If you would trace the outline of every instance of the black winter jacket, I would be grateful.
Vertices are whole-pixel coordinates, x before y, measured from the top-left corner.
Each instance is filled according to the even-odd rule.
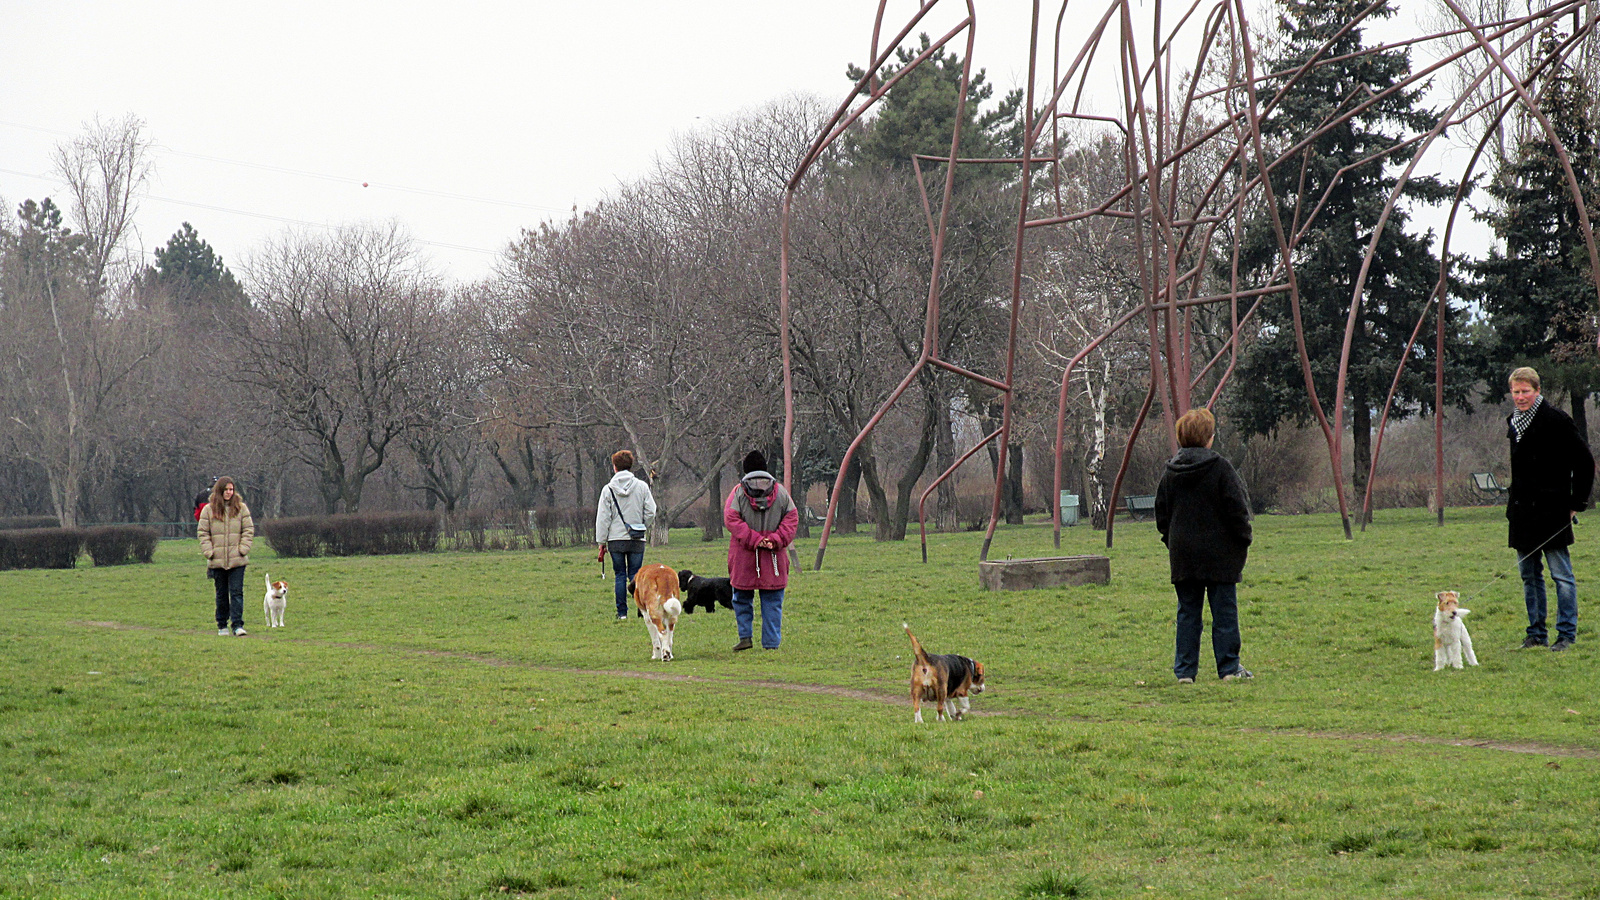
[[[1169,461],[1156,493],[1155,510],[1157,528],[1168,547],[1172,582],[1239,583],[1252,537],[1248,496],[1242,481],[1227,460],[1210,448],[1184,448]]]
[[[1570,522],[1570,513],[1586,509],[1595,478],[1595,462],[1590,450],[1570,416],[1545,399],[1539,406],[1521,440],[1517,440],[1509,416],[1507,436],[1510,442],[1511,482],[1506,510],[1509,546],[1525,553],[1538,549],[1563,548],[1573,543],[1574,538]]]

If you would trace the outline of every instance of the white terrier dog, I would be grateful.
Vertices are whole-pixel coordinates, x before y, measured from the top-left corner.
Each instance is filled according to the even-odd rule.
[[[266,592],[264,598],[264,610],[268,627],[283,627],[283,616],[286,606],[287,584],[283,581],[274,582],[270,580],[270,574],[265,574],[266,586]]]
[[[1435,595],[1438,601],[1433,621],[1434,625],[1435,671],[1445,667],[1463,668],[1463,662],[1474,666],[1478,665],[1471,639],[1463,620],[1470,610],[1459,608],[1459,594],[1454,591],[1442,591]]]

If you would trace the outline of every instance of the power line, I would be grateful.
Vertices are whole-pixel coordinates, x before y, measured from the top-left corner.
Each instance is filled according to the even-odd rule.
[[[145,199],[180,206],[232,214],[314,228],[329,229],[336,227],[329,224],[215,205],[145,194]],[[413,238],[417,243],[434,247],[491,255],[495,255],[500,251],[464,245],[418,238]],[[30,178],[42,181],[51,181],[51,177],[0,167],[0,173]]]
[[[435,189],[368,181],[353,177],[195,153],[176,149],[164,144],[155,144],[161,151],[170,155],[303,177],[387,190],[456,200],[563,214],[570,210],[550,206],[496,198],[489,198]],[[0,125],[56,135],[71,137],[70,133],[44,127],[0,120]]]

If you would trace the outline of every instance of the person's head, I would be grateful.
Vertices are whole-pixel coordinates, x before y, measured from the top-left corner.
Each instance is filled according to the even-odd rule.
[[[1209,447],[1215,435],[1215,417],[1208,408],[1199,407],[1190,410],[1179,418],[1175,425],[1175,430],[1179,446],[1183,448]]]
[[[1508,379],[1510,391],[1515,408],[1520,411],[1525,411],[1531,408],[1539,397],[1541,388],[1540,376],[1534,368],[1523,366],[1512,371]]]
[[[747,474],[758,471],[766,472],[770,471],[763,453],[758,450],[752,450],[743,460],[741,464],[741,474]]]
[[[220,476],[215,481],[212,488],[210,501],[214,508],[219,510],[225,505],[237,510],[239,503],[234,482],[230,477]]]
[[[634,457],[630,450],[619,450],[610,457],[614,472],[630,471],[634,465]]]

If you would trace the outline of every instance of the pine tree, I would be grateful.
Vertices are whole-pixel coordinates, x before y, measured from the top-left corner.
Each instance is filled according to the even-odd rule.
[[[1433,124],[1435,114],[1420,105],[1420,90],[1399,90],[1321,132],[1274,168],[1270,177],[1284,227],[1289,230],[1306,343],[1317,395],[1325,407],[1332,403],[1350,306],[1365,254],[1385,204],[1398,182],[1395,172],[1413,156],[1414,148],[1400,148],[1341,173],[1342,169],[1394,147]],[[1274,104],[1263,122],[1264,137],[1280,152],[1308,138],[1337,113],[1348,112],[1408,78],[1410,62],[1404,50],[1368,51],[1359,26],[1338,34],[1365,6],[1364,0],[1278,0],[1285,32],[1279,53],[1267,63],[1271,71],[1294,71],[1320,51],[1319,62],[1296,80],[1262,96]],[[1409,234],[1404,203],[1392,210],[1374,254],[1358,309],[1347,378],[1355,490],[1364,490],[1370,459],[1373,416],[1386,396],[1410,334],[1439,274],[1430,236]],[[1234,380],[1233,417],[1244,434],[1268,434],[1287,419],[1304,424],[1311,418],[1287,294],[1262,306],[1262,328]],[[1397,392],[1396,415],[1433,405],[1433,368],[1430,343],[1412,349]],[[1263,283],[1281,259],[1276,234],[1264,213],[1246,228],[1242,261]],[[1409,202],[1438,202],[1450,190],[1432,178],[1410,178],[1401,194]],[[1385,19],[1394,13],[1387,3],[1371,13]]]
[[[241,307],[247,303],[243,289],[210,245],[200,238],[190,223],[185,221],[164,247],[155,250],[156,264],[145,269],[140,280],[140,295],[148,304],[154,297],[166,295],[178,311],[191,311],[201,308]]]
[[[1555,146],[1541,128],[1526,129],[1533,137],[1522,144],[1486,190],[1501,203],[1499,210],[1482,215],[1505,244],[1474,267],[1491,333],[1483,352],[1484,376],[1491,394],[1503,392],[1505,374],[1518,364],[1531,364],[1540,371],[1544,386],[1569,393],[1574,420],[1586,432],[1586,397],[1600,388],[1600,363],[1595,360],[1597,295],[1576,204]],[[1570,65],[1563,65],[1546,79],[1538,104],[1566,152],[1583,192],[1592,219],[1600,208],[1600,151],[1595,92]]]

